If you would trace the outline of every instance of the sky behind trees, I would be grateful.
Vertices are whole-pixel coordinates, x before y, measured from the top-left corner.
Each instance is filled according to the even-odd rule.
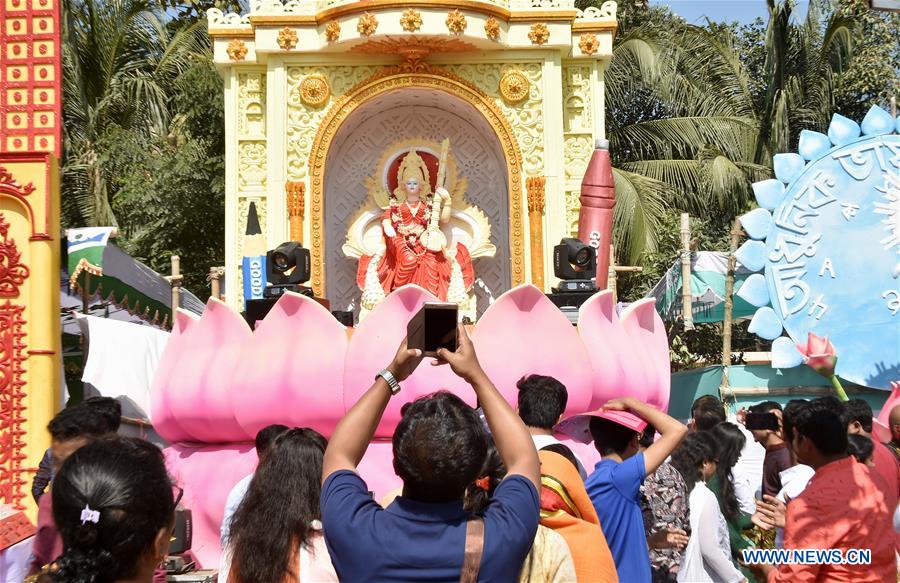
[[[681,16],[691,24],[703,24],[708,16],[711,21],[726,22],[737,21],[741,23],[748,23],[759,17],[765,20],[767,16],[766,0],[650,0],[650,4],[668,5],[673,12]],[[801,19],[805,17],[808,4],[808,0],[797,0],[794,15],[794,19]]]

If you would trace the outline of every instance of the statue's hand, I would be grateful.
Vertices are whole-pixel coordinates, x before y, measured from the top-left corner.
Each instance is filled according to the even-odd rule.
[[[393,238],[397,235],[396,231],[392,225],[388,224],[383,224],[383,228],[385,235],[389,238]]]
[[[441,203],[446,203],[450,202],[451,198],[449,192],[443,187],[439,187],[435,190],[435,194],[441,198]]]

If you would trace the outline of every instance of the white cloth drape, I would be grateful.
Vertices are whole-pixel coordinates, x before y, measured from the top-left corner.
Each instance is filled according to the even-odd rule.
[[[730,546],[727,525],[714,494],[704,483],[698,482],[691,491],[689,499],[691,533],[689,543],[685,551],[685,557],[677,578],[680,583],[736,583],[744,580],[744,576],[730,559]]]

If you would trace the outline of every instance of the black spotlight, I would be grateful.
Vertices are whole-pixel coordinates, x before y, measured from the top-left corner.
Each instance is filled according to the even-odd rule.
[[[576,238],[564,238],[559,245],[554,247],[554,272],[556,277],[563,280],[590,280],[596,277],[596,250]]]
[[[278,297],[286,290],[304,293],[308,290],[300,285],[310,280],[310,252],[298,242],[284,242],[273,250],[267,251],[266,262],[266,274],[268,286],[264,291],[264,297]]]

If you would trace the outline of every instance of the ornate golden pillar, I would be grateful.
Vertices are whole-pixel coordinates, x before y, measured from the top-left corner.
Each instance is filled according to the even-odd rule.
[[[544,290],[543,239],[543,217],[545,206],[545,186],[546,178],[542,176],[530,176],[526,178],[527,199],[530,229],[530,246],[532,283],[540,289]]]
[[[287,201],[287,209],[289,218],[290,236],[291,241],[303,242],[303,228],[305,197],[305,183],[301,181],[287,181],[285,185]]]

